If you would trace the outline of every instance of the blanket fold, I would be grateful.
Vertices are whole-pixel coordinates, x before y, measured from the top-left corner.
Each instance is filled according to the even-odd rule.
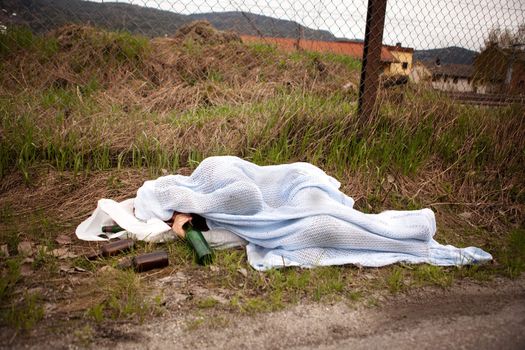
[[[412,263],[428,263],[438,265],[458,265],[487,261],[492,259],[491,255],[477,248],[470,247],[463,249],[441,245],[433,239],[436,229],[434,213],[429,209],[406,211],[387,211],[377,214],[365,214],[353,208],[354,200],[338,190],[341,183],[310,163],[298,163],[268,166],[259,166],[232,156],[205,158],[190,176],[170,175],[146,182],[138,191],[135,201],[135,216],[144,221],[153,219],[168,220],[174,211],[199,214],[205,218],[210,229],[224,229],[232,232],[249,242],[247,249],[249,263],[256,269],[263,270],[274,267],[297,265],[308,267],[315,266],[353,263],[365,266],[380,266],[402,261]]]

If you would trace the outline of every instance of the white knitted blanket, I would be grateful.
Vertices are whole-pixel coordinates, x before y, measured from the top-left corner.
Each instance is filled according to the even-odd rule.
[[[492,260],[491,255],[478,248],[472,247],[462,249],[441,245],[433,239],[436,229],[434,213],[429,209],[409,211],[387,211],[377,214],[366,214],[353,209],[353,199],[339,191],[340,183],[313,165],[306,163],[298,163],[270,166],[259,166],[236,157],[225,156],[207,158],[198,166],[191,176],[171,175],[148,181],[138,190],[135,202],[135,214],[139,219],[146,220],[153,218],[168,220],[174,211],[198,214],[206,218],[208,225],[211,229],[227,229],[248,241],[248,260],[253,267],[260,270],[287,265],[314,266],[352,263],[367,266],[381,266],[402,261],[412,263],[428,263],[438,265],[459,265]]]

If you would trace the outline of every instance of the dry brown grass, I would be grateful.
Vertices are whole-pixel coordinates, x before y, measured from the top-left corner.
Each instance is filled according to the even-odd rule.
[[[509,225],[519,225],[525,211],[525,205],[505,199],[505,193],[500,194],[475,186],[466,193],[458,191],[451,191],[445,187],[454,181],[455,174],[444,174],[438,169],[430,169],[412,177],[404,176],[400,174],[387,174],[394,179],[391,183],[384,178],[379,179],[364,173],[345,172],[339,179],[342,183],[342,191],[352,196],[356,201],[356,207],[369,212],[377,212],[387,209],[397,209],[430,207],[435,211],[438,222],[438,240],[443,235],[453,244],[463,243],[465,232],[487,230],[492,233],[492,237],[480,236],[476,237],[475,243],[484,246],[504,236]],[[47,168],[42,168],[36,173],[33,185],[27,186],[15,172],[6,178],[4,183],[9,185],[3,188],[0,203],[0,208],[10,208],[22,232],[35,222],[23,220],[35,212],[43,212],[47,216],[72,228],[78,224],[92,212],[99,198],[109,198],[120,200],[132,197],[144,181],[155,176],[146,170],[136,169],[125,169],[118,171],[109,171],[95,172],[81,176],[65,172],[60,172]],[[181,173],[189,174],[190,169],[181,169]],[[415,204],[410,200],[416,193]]]
[[[133,191],[137,189],[148,176],[148,172],[140,169],[132,169],[122,170],[117,173],[106,171],[102,171],[84,175],[76,175],[60,172],[47,168],[35,169],[34,183],[30,186],[25,185],[16,174],[10,175],[6,180],[12,183],[2,193],[1,207],[10,207],[16,216],[21,218],[33,212],[42,210],[55,219],[66,222],[77,222],[96,208],[97,199],[104,198],[113,198],[117,200],[123,200],[133,196]]]
[[[177,166],[185,165],[192,154],[198,158],[216,154],[235,154],[267,163],[299,160],[310,161],[341,178],[346,192],[356,197],[362,208],[376,211],[384,208],[429,205],[438,211],[445,207],[455,207],[454,211],[469,212],[474,225],[488,228],[502,221],[516,225],[523,222],[522,152],[516,151],[525,148],[525,127],[520,108],[501,110],[459,106],[440,96],[428,92],[408,89],[386,93],[382,102],[381,118],[369,126],[357,145],[347,144],[347,140],[356,139],[356,122],[353,109],[354,96],[344,94],[340,88],[347,81],[357,81],[357,73],[336,62],[327,63],[315,56],[286,54],[267,46],[246,46],[234,35],[217,31],[207,24],[200,22],[183,28],[173,38],[157,38],[152,40],[75,25],[66,26],[49,34],[46,40],[56,43],[56,50],[21,49],[6,58],[0,80],[0,95],[6,102],[4,109],[14,124],[0,129],[3,137],[13,140],[20,127],[16,121],[25,115],[33,128],[30,141],[37,147],[35,153],[43,153],[51,147],[64,148],[87,163],[102,147],[108,150],[109,167],[115,167],[115,158],[124,157],[122,166],[126,167],[133,150],[138,149],[152,159],[156,153],[170,157],[176,154],[181,158]],[[44,182],[41,174],[35,174],[31,189],[24,190],[21,178],[15,173],[3,178],[1,189],[8,203],[25,213],[37,203],[44,209],[53,207],[60,219],[74,220],[87,212],[97,198],[104,196],[119,197],[121,189],[108,190],[104,183],[116,175],[108,172],[89,180],[89,175],[76,175],[73,180],[56,179],[54,174]],[[432,134],[419,136],[428,148],[423,156],[416,155],[414,168],[388,158],[397,156],[379,148],[378,154],[365,153],[373,144],[385,145],[421,132],[426,128],[432,129]],[[138,186],[138,177],[152,177],[141,170],[118,174],[124,192]],[[456,143],[449,153],[438,149],[447,144],[447,138]],[[45,102],[47,92],[53,98],[63,98],[55,102]],[[387,96],[402,93],[402,103]],[[387,173],[395,178],[394,184],[385,180]],[[337,159],[330,152],[347,155]],[[271,148],[282,142],[283,150]],[[74,191],[77,187],[83,189],[80,195]],[[405,151],[400,143],[398,153]],[[364,152],[362,157],[351,153]]]
[[[199,268],[191,264],[191,253],[184,244],[168,243],[172,267],[144,275],[118,273],[122,283],[102,288],[108,281],[94,272],[106,265],[116,265],[116,260],[61,259],[39,252],[29,259],[16,255],[18,243],[24,241],[48,250],[63,246],[54,240],[60,234],[74,238],[74,228],[95,209],[98,198],[123,199],[132,197],[143,181],[171,171],[188,175],[203,157],[230,153],[261,164],[310,161],[341,181],[341,190],[354,198],[358,209],[373,213],[386,209],[416,209],[430,206],[436,213],[438,228],[436,239],[443,243],[479,246],[495,254],[496,264],[478,269],[484,274],[504,259],[512,229],[524,227],[525,205],[524,167],[525,131],[522,107],[486,108],[460,106],[434,92],[409,87],[382,93],[380,116],[360,131],[355,117],[356,94],[342,89],[347,82],[358,82],[358,69],[347,61],[305,53],[286,54],[268,46],[244,45],[233,35],[217,31],[206,24],[198,23],[182,29],[176,37],[148,39],[79,26],[67,26],[49,34],[41,44],[17,49],[4,58],[0,79],[0,166],[0,245],[7,245],[11,258],[0,257],[0,273],[4,276],[11,271],[4,262],[17,263],[28,273],[10,287],[5,303],[18,304],[28,292],[41,293],[45,302],[56,309],[45,310],[50,318],[119,316],[122,310],[114,300],[130,298],[131,313],[142,314],[143,292],[137,283],[142,279],[155,286],[159,278],[181,272],[189,282],[180,288],[167,287],[166,300],[188,296],[170,307],[178,312],[208,306],[231,311],[256,312],[281,308],[288,303],[337,298],[342,294],[357,298],[355,292],[386,288],[384,281],[400,269],[330,268],[318,271],[290,269],[263,274],[247,269],[247,278],[237,270],[248,266],[244,255],[237,250],[220,253],[215,270]],[[75,240],[66,248],[77,254],[94,251],[98,245]],[[519,259],[499,270],[520,271]],[[205,303],[216,297],[232,299],[230,304]],[[150,251],[153,247],[137,244],[137,253]],[[455,270],[436,270],[448,279]],[[457,274],[470,277],[468,268]],[[87,271],[73,270],[76,265]]]
[[[67,25],[48,34],[44,41],[51,43],[47,53],[40,50],[18,50],[4,62],[4,74],[0,74],[0,91],[4,93],[26,90],[44,90],[50,88],[83,87],[95,82],[104,88],[98,97],[98,102],[118,104],[139,108],[146,112],[166,112],[204,106],[217,106],[225,103],[240,104],[249,101],[259,101],[275,94],[277,87],[324,92],[340,89],[346,82],[357,82],[357,72],[350,72],[338,63],[324,64],[306,57],[302,59],[291,59],[288,55],[269,48],[260,49],[242,44],[238,36],[232,33],[217,31],[206,22],[199,21],[181,28],[173,38],[156,38],[152,40],[120,33],[112,33],[90,27],[75,25]],[[271,50],[270,56],[265,50]]]

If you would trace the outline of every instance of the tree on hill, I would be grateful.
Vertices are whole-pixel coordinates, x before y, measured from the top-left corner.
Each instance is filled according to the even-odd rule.
[[[514,45],[521,44],[525,44],[525,22],[519,26],[515,32],[507,28],[503,29],[497,28],[492,29],[485,40],[485,49],[491,47],[496,46],[504,48],[505,47],[510,47]]]
[[[474,81],[476,85],[487,84],[491,85],[499,92],[519,92],[523,87],[525,79],[525,23],[519,26],[515,31],[497,28],[490,31],[485,40],[484,46],[474,62]]]

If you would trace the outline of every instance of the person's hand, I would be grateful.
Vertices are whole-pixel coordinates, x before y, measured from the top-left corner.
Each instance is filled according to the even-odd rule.
[[[192,220],[192,218],[190,214],[178,213],[174,213],[173,217],[172,218],[173,220],[172,229],[177,235],[178,236],[182,238],[185,238],[185,231],[183,228],[184,225]]]

